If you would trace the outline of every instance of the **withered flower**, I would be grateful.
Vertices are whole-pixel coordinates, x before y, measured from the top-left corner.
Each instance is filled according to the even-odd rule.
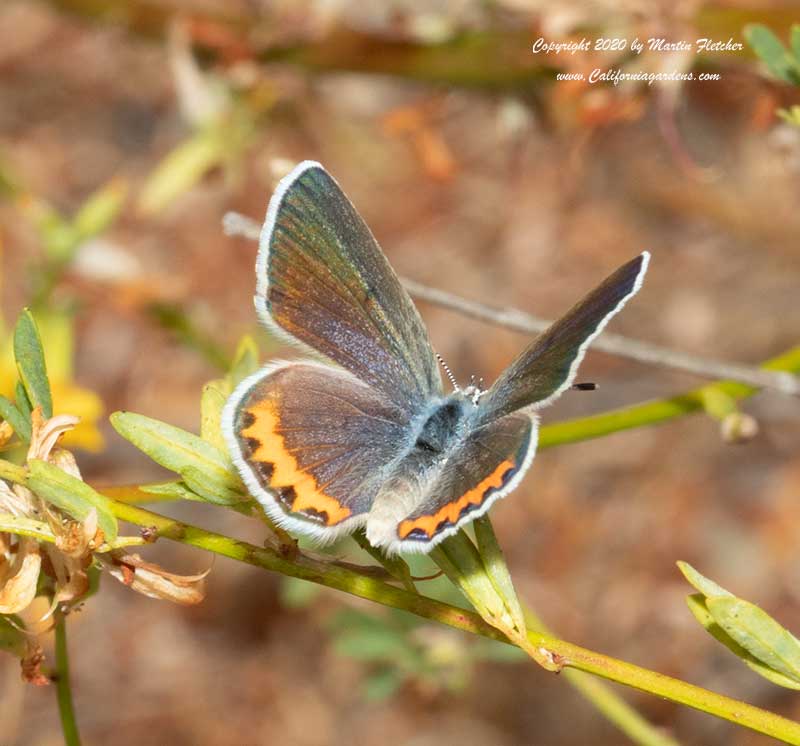
[[[108,570],[111,575],[141,594],[186,605],[197,604],[204,599],[204,579],[208,573],[184,576],[168,572],[155,564],[146,562],[135,554],[129,554],[121,547],[149,543],[143,536],[119,537],[110,543],[99,524],[97,508],[90,508],[79,521],[23,484],[8,484],[0,479],[0,513],[37,527],[38,535],[31,536],[0,530],[0,615],[20,614],[30,607],[38,593],[45,592],[50,610],[33,624],[45,630],[49,627],[42,625],[58,606],[64,612],[82,600],[89,590],[89,571],[93,564]],[[72,452],[56,447],[61,436],[75,426],[78,419],[67,414],[45,419],[38,406],[31,414],[31,439],[26,459],[45,461],[76,479],[83,479]],[[35,635],[29,632],[29,642],[21,656],[23,663],[23,678],[38,685],[47,682],[40,669],[43,656]]]

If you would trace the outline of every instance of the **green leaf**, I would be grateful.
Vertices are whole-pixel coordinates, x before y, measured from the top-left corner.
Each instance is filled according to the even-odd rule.
[[[187,486],[204,500],[214,504],[232,506],[244,503],[250,499],[231,485],[229,473],[225,478],[219,478],[216,472],[204,471],[192,466],[185,466],[180,473]]]
[[[488,574],[476,547],[464,530],[446,538],[428,554],[431,558],[459,589],[483,618],[495,626],[511,629],[515,626],[504,600],[499,594]]]
[[[259,367],[259,351],[255,340],[249,335],[245,335],[240,341],[237,347],[230,370],[226,378],[230,387],[229,393],[231,393],[240,382],[257,371]]]
[[[189,432],[146,416],[129,412],[116,412],[110,416],[111,424],[119,434],[145,453],[157,463],[183,476],[190,470],[194,470],[193,475],[200,474],[212,481],[216,485],[222,485],[235,492],[241,484],[237,476],[230,471],[228,455],[216,446]]]
[[[693,594],[687,598],[687,604],[691,612],[704,628],[716,639],[742,660],[755,672],[777,685],[787,688],[800,690],[800,683],[775,671],[754,657],[731,637],[715,620],[706,605],[706,598],[701,594]]]
[[[715,583],[701,574],[689,564],[683,561],[678,561],[677,565],[688,582],[705,596],[727,596],[734,597],[731,593]]]
[[[52,398],[47,373],[44,352],[36,323],[29,309],[25,309],[20,315],[14,331],[14,352],[19,374],[29,401],[35,406],[41,406],[44,417],[49,418],[53,416]]]
[[[795,24],[791,26],[790,37],[791,52],[796,62],[800,61],[800,24]]]
[[[98,493],[81,480],[44,461],[33,459],[29,463],[29,474],[27,485],[38,496],[57,507],[79,521],[84,521],[93,507],[97,510],[98,524],[103,531],[106,541],[111,542],[117,538],[118,532],[117,521],[111,509],[111,501]]]
[[[226,136],[223,126],[207,127],[199,131],[174,148],[155,168],[141,189],[138,204],[139,210],[146,215],[152,215],[163,210],[179,197],[189,191],[212,169],[218,166],[231,156],[235,150],[231,136]]]
[[[181,499],[198,501],[202,500],[198,495],[190,490],[183,481],[169,481],[165,482],[142,485],[139,486],[139,490],[148,494],[164,498],[169,498],[177,500]]]
[[[227,455],[227,448],[221,429],[221,415],[222,409],[230,393],[224,380],[216,380],[208,383],[204,386],[201,398],[200,434],[202,439],[217,447],[222,453]]]
[[[733,413],[737,412],[737,404],[734,398],[723,391],[711,386],[703,388],[701,396],[706,413],[710,416],[721,421]]]
[[[783,668],[775,664],[776,657],[788,656],[789,665],[800,665],[800,644],[793,636],[759,608],[735,597],[723,588],[699,573],[689,563],[677,562],[686,579],[701,593],[690,595],[687,600],[690,611],[705,629],[716,639],[744,661],[755,672],[778,685],[794,689],[800,689],[800,671],[791,674],[785,664]],[[739,621],[734,614],[744,617]]]
[[[415,593],[416,591],[413,582],[411,571],[406,561],[401,556],[389,556],[382,550],[374,546],[369,542],[363,529],[359,529],[352,534],[352,539],[365,551],[385,568],[393,578],[401,582],[408,591]]]
[[[74,217],[72,224],[81,241],[88,239],[101,233],[109,227],[119,214],[124,204],[128,190],[126,182],[118,178],[114,178],[89,197],[84,203]]]
[[[706,606],[716,622],[724,629],[726,633],[753,656],[773,670],[786,676],[800,684],[800,641],[759,607],[744,600],[728,596],[706,598]]]
[[[520,632],[524,632],[526,628],[524,615],[506,563],[488,515],[484,515],[476,519],[473,523],[478,550],[480,554],[487,573],[498,593],[502,597],[517,628]]]
[[[21,381],[17,381],[15,389],[15,404],[17,408],[26,420],[30,421],[32,407],[24,387]]]
[[[799,83],[798,71],[795,67],[793,59],[776,35],[768,28],[760,24],[753,24],[745,27],[744,33],[745,37],[757,55],[767,66],[770,71],[777,77],[789,83]]]
[[[18,436],[24,441],[29,442],[31,437],[31,425],[30,420],[23,415],[12,402],[0,394],[0,418],[8,422]]]

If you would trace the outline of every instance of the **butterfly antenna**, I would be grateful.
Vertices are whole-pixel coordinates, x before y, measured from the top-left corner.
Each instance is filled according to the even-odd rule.
[[[450,369],[439,353],[435,353],[438,361],[444,370],[446,375],[453,386],[456,392],[460,391],[460,388],[457,383],[455,378]]]

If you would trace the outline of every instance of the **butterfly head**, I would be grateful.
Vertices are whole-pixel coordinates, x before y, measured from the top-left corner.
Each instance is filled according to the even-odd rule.
[[[475,376],[471,376],[469,385],[460,391],[473,405],[477,406],[481,397],[487,393],[486,389],[482,388],[483,382],[483,378],[476,379]]]

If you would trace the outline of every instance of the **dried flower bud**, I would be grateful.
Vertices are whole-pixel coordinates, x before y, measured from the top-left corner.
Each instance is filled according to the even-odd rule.
[[[183,605],[192,605],[200,603],[205,598],[205,578],[211,570],[195,575],[181,575],[168,572],[158,565],[146,562],[137,554],[125,554],[113,551],[110,561],[104,557],[100,557],[111,574],[121,582],[148,597],[171,601]]]
[[[34,539],[27,537],[19,537],[12,561],[0,556],[0,614],[16,614],[28,607],[35,597],[38,578],[41,567],[41,557],[39,545]]]
[[[751,415],[737,411],[727,415],[721,422],[721,434],[726,443],[739,444],[746,443],[754,438],[759,433],[759,427],[757,421]]]

